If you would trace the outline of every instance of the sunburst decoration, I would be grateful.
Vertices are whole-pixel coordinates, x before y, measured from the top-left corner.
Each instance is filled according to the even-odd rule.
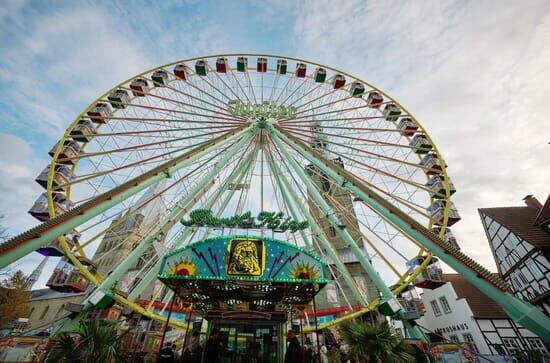
[[[306,280],[316,280],[319,276],[318,272],[315,266],[308,263],[302,262],[292,267],[290,274],[290,278]]]
[[[196,265],[189,259],[185,259],[177,262],[169,268],[169,274],[176,275],[195,275],[196,273]]]

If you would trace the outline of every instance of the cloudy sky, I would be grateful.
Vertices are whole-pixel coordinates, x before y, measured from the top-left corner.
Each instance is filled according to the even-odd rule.
[[[0,16],[0,211],[11,234],[15,234],[36,224],[26,212],[42,190],[33,180],[49,160],[47,152],[75,117],[96,97],[115,84],[153,66],[193,56],[231,52],[246,52],[278,54],[298,57],[330,65],[349,72],[385,90],[409,109],[429,131],[449,165],[448,170],[458,191],[454,199],[464,219],[453,228],[465,252],[494,270],[494,265],[477,212],[478,207],[521,205],[524,195],[534,194],[543,201],[549,193],[550,122],[544,111],[550,96],[550,2],[546,1],[299,1],[164,1],[160,2],[130,1],[26,1],[8,0],[3,2]],[[19,261],[18,266],[28,272],[40,259],[38,255]]]

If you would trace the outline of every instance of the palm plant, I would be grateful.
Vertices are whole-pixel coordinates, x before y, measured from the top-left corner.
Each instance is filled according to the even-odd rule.
[[[51,363],[80,362],[85,363],[110,362],[123,362],[123,356],[121,353],[121,344],[124,334],[119,334],[117,322],[94,319],[87,323],[81,325],[81,331],[74,333],[60,333],[53,338],[54,343],[45,361],[47,363]]]
[[[414,352],[414,348],[405,342],[397,332],[385,321],[379,325],[371,325],[365,322],[349,322],[345,323],[340,326],[340,334],[342,338],[349,346],[349,356],[361,362],[378,363],[376,362],[393,363],[404,363],[415,362]]]

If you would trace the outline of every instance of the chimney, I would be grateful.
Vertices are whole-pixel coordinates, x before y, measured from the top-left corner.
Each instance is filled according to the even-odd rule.
[[[535,196],[531,195],[527,195],[527,196],[523,198],[523,200],[528,207],[532,208],[537,210],[537,211],[542,209],[544,207],[543,206],[540,202]]]

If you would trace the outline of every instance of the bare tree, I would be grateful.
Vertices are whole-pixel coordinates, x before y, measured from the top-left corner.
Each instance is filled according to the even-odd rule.
[[[10,236],[7,231],[7,227],[6,227],[2,224],[2,220],[5,218],[5,214],[0,214],[0,244],[10,238]],[[9,266],[2,269],[0,269],[0,279],[3,278],[8,277],[14,274],[15,270],[14,272],[14,268]]]
[[[0,215],[0,243],[6,240],[10,237],[7,231],[7,228],[2,225],[2,221],[5,217],[5,215],[1,214]]]

